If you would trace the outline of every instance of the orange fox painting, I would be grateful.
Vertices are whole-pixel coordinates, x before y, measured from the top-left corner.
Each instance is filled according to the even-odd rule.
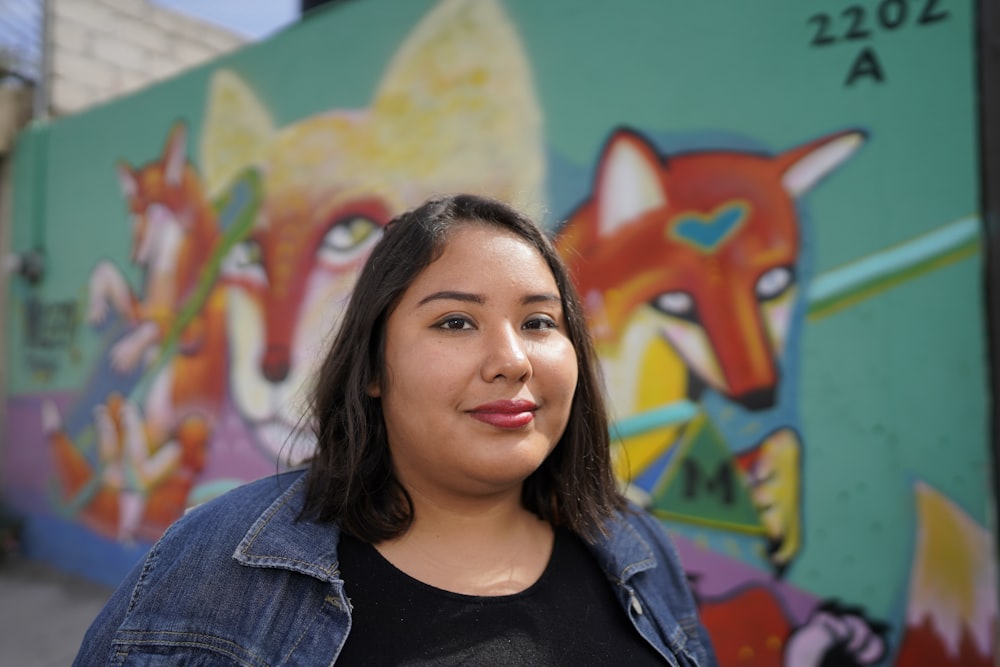
[[[623,129],[612,133],[599,160],[592,193],[559,231],[558,244],[577,281],[610,383],[618,418],[681,400],[698,401],[706,387],[751,412],[774,409],[781,382],[782,367],[795,369],[795,360],[782,364],[793,315],[800,311],[800,227],[796,200],[853,153],[864,142],[864,132],[845,131],[817,139],[774,157],[735,151],[697,151],[669,157],[660,155],[648,140],[634,131]],[[732,444],[770,546],[772,563],[779,569],[789,564],[800,548],[801,526],[798,423],[783,423],[760,442]],[[618,474],[626,480],[637,479],[655,461],[667,455],[679,436],[677,428],[665,428],[623,440]]]

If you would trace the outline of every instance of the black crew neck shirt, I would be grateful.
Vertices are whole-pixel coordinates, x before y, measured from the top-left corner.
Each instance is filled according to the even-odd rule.
[[[511,665],[570,665],[577,667],[592,665],[662,665],[666,661],[640,636],[615,597],[610,583],[581,539],[569,531],[557,529],[552,555],[539,581],[517,594],[496,596],[472,596],[445,591],[423,583],[398,570],[371,545],[342,533],[339,549],[341,571],[352,608],[352,627],[337,664],[391,666],[467,665],[484,666]]]

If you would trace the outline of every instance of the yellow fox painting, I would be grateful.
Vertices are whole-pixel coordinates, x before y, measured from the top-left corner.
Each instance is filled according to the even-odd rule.
[[[312,450],[308,439],[299,437],[303,390],[324,341],[331,332],[363,260],[389,218],[437,193],[464,191],[489,194],[535,210],[541,205],[544,167],[541,120],[528,64],[514,29],[495,0],[445,0],[425,16],[395,54],[367,109],[324,112],[276,129],[263,104],[246,83],[231,71],[217,71],[212,81],[202,145],[202,164],[210,192],[223,188],[234,173],[247,166],[258,166],[263,176],[263,206],[254,230],[227,260],[227,279],[235,285],[229,292],[228,329],[232,364],[229,381],[233,403],[261,448],[274,458],[300,460]]]

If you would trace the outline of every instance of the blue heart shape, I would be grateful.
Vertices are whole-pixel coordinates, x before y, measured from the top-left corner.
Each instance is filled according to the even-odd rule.
[[[741,202],[718,208],[716,214],[707,216],[691,213],[683,214],[676,219],[671,229],[671,235],[680,240],[691,244],[703,251],[712,252],[722,244],[742,223],[746,217],[747,205]]]

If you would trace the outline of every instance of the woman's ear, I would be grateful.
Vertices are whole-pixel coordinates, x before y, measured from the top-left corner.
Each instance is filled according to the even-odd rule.
[[[372,380],[366,388],[366,392],[369,397],[375,398],[379,398],[381,395],[381,391],[378,380]]]

